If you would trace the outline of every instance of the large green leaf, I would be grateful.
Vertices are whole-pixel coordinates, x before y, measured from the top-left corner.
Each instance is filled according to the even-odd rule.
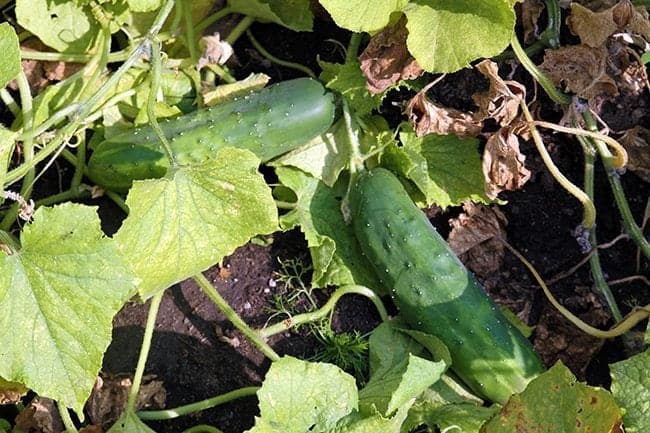
[[[228,0],[230,7],[236,12],[256,18],[262,21],[267,21],[279,24],[296,31],[311,31],[313,24],[313,17],[310,6],[310,0]]]
[[[392,14],[401,10],[410,0],[319,0],[320,4],[328,11],[338,26],[350,30],[357,32],[372,32],[377,31],[388,25]]]
[[[19,43],[15,30],[7,23],[2,23],[0,26],[0,50],[3,54],[2,59],[0,59],[0,88],[4,88],[8,82],[17,76],[21,69]]]
[[[349,105],[351,110],[358,116],[363,116],[368,114],[379,107],[381,103],[383,95],[372,95],[366,87],[366,79],[363,75],[358,61],[354,60],[342,64],[325,62],[318,62],[323,70],[319,78],[325,83],[326,87],[340,93],[345,98]]]
[[[522,393],[512,396],[498,414],[482,427],[481,433],[515,433],[526,431],[577,433],[608,433],[621,430],[621,415],[612,395],[604,389],[589,386],[579,382],[565,366],[559,362],[530,383]]]
[[[90,6],[73,1],[65,0],[16,0],[16,16],[19,24],[37,36],[43,43],[60,52],[71,52],[82,53],[87,50],[98,33],[98,26],[90,11]]]
[[[294,209],[281,217],[282,228],[287,230],[299,226],[305,235],[311,255],[314,270],[311,284],[316,287],[324,287],[330,285],[359,284],[375,289],[381,287],[356,242],[352,228],[344,222],[340,209],[341,201],[346,192],[347,178],[343,177],[331,188],[318,180],[299,170],[289,167],[279,167],[275,170],[282,184],[294,191],[298,199]]]
[[[134,291],[134,281],[113,241],[103,236],[98,216],[93,208],[75,204],[65,204],[52,208],[39,208],[34,215],[34,222],[25,227],[21,237],[22,249],[18,253],[2,257],[0,264],[0,376],[8,380],[22,383],[40,394],[57,400],[81,414],[84,402],[90,394],[101,365],[103,354],[111,340],[112,318]]]
[[[261,174],[257,170],[260,161],[251,152],[232,148],[226,148],[217,152],[212,159],[198,165],[180,168],[169,174],[167,178],[135,182],[127,198],[130,213],[115,237],[121,250],[132,264],[136,275],[141,281],[137,289],[142,297],[147,297],[210,267],[258,234],[268,234],[278,229],[277,212],[270,190]]]
[[[625,423],[626,431],[630,433],[638,433],[650,431],[650,377],[649,373],[650,365],[650,350],[649,350],[624,360],[610,365],[610,371],[612,379],[611,389],[615,399],[624,412],[623,418]]]
[[[470,62],[479,58],[487,58],[499,54],[508,46],[513,32],[516,18],[510,0],[412,0],[403,8],[407,18],[407,28],[409,32],[406,46],[422,68],[430,72],[453,72],[469,65]]]
[[[260,416],[256,418],[255,426],[247,432],[254,433],[287,433],[322,432],[334,427],[339,420],[357,408],[357,390],[354,378],[334,365],[322,363],[312,363],[289,357],[284,357],[272,364],[258,393]]]

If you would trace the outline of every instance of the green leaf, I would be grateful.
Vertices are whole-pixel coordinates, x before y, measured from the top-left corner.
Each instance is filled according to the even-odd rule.
[[[293,166],[309,174],[313,177],[324,183],[329,187],[333,187],[340,174],[347,166],[350,156],[347,132],[344,121],[341,119],[334,124],[326,133],[316,137],[304,146],[294,150],[273,161],[270,165],[275,167],[286,166]]]
[[[442,208],[459,205],[466,200],[471,200],[475,202],[491,203],[490,199],[485,195],[484,180],[481,165],[481,157],[478,150],[478,139],[461,139],[454,135],[448,135],[442,136],[431,134],[421,137],[416,137],[414,132],[409,131],[400,133],[400,139],[403,145],[399,147],[395,145],[389,147],[382,156],[382,164],[412,181],[424,195],[425,205],[436,204]]]
[[[628,359],[610,365],[610,372],[612,379],[611,390],[616,401],[623,410],[623,419],[625,423],[626,431],[630,433],[638,433],[650,431],[650,390],[650,377],[648,373],[650,366],[650,350],[633,356]]]
[[[523,431],[538,431],[572,433],[609,433],[621,425],[621,415],[612,395],[604,389],[588,386],[578,381],[560,361],[550,369],[532,381],[522,393],[512,396],[497,415],[484,425],[482,433],[517,433]]]
[[[19,41],[15,31],[11,25],[7,23],[2,23],[0,26],[0,50],[3,54],[2,58],[0,61],[0,88],[4,88],[8,82],[15,78],[20,73],[21,69]]]
[[[390,417],[385,417],[375,410],[368,416],[364,416],[356,411],[346,417],[333,429],[328,431],[328,433],[399,433],[402,429],[402,425],[408,414],[413,402],[413,398],[400,406],[394,415]]]
[[[445,362],[433,362],[420,357],[409,354],[397,363],[387,368],[375,372],[370,378],[369,382],[359,393],[359,402],[362,412],[368,412],[370,407],[374,407],[383,415],[387,416],[392,414],[400,407],[423,392],[428,387],[439,380],[446,367]]]
[[[479,433],[481,426],[489,419],[493,416],[496,411],[497,407],[485,407],[469,402],[462,402],[450,403],[439,400],[439,396],[434,390],[428,389],[419,397],[409,412],[407,420],[405,422],[405,429],[411,429],[424,424],[433,430],[454,432],[456,431],[464,433]]]
[[[95,208],[69,203],[52,208],[39,208],[34,215],[34,222],[25,227],[21,236],[22,248],[19,253],[2,257],[0,264],[0,375],[7,380],[22,383],[39,394],[59,401],[81,414],[84,402],[90,394],[101,365],[103,354],[111,340],[112,318],[134,291],[134,280],[112,240],[103,236]]]
[[[326,87],[342,94],[348,103],[351,110],[358,116],[363,116],[368,114],[373,110],[379,107],[382,99],[382,95],[371,95],[366,86],[366,80],[363,75],[358,61],[351,61],[343,64],[323,62],[318,62],[322,69],[319,79],[326,83]]]
[[[338,26],[356,32],[373,32],[381,29],[388,25],[392,14],[401,10],[410,0],[375,0],[371,1],[365,0],[320,0],[319,2],[329,13]]]
[[[155,431],[150,428],[146,425],[138,418],[136,414],[131,411],[126,410],[122,415],[108,431],[107,433],[155,433]]]
[[[127,198],[130,213],[115,237],[124,255],[132,263],[135,273],[141,280],[138,290],[142,297],[148,297],[215,264],[256,235],[270,233],[278,229],[277,212],[270,189],[257,169],[260,161],[251,152],[232,148],[225,148],[215,153],[214,158],[193,166],[182,167],[168,174],[167,178],[135,182]]]
[[[356,242],[352,228],[344,222],[340,209],[341,201],[347,190],[347,177],[342,177],[331,189],[316,179],[301,171],[290,167],[277,167],[276,172],[282,184],[294,191],[298,199],[295,209],[284,215],[280,219],[281,226],[285,231],[300,225],[308,244],[314,269],[311,283],[315,287],[324,287],[330,285],[359,284],[373,288],[381,287]]]
[[[90,7],[82,5],[74,1],[62,0],[16,0],[16,16],[19,24],[35,35],[46,45],[60,52],[84,53],[91,45],[93,40],[99,32],[98,26],[90,11]]]
[[[473,0],[469,1],[447,0],[412,0],[404,9],[407,19],[407,28],[409,32],[407,39],[407,47],[422,68],[433,73],[453,72],[469,65],[471,61],[484,57],[489,58],[502,52],[508,45],[513,34],[516,16],[508,0]]]
[[[154,11],[158,9],[162,6],[163,0],[127,0],[128,5],[129,9],[133,12],[149,12]]]
[[[286,433],[323,432],[334,427],[339,420],[357,408],[357,390],[354,378],[333,365],[324,363],[312,363],[286,356],[272,364],[258,393],[260,417],[256,417],[255,426],[247,432],[254,433]]]
[[[295,31],[311,31],[313,26],[313,14],[312,14],[309,0],[228,0],[230,7],[236,12],[256,18],[261,21],[267,21],[277,23]]]

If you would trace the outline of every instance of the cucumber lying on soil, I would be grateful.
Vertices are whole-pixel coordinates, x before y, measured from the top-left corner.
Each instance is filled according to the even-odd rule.
[[[251,150],[263,161],[267,161],[301,145],[327,130],[332,124],[335,112],[334,98],[318,81],[306,78],[301,78],[283,82],[225,103],[159,122],[163,132],[169,141],[173,154],[180,165],[195,163],[206,159],[218,149],[228,146]],[[122,133],[102,142],[96,147],[89,160],[87,174],[90,179],[105,188],[117,191],[127,191],[134,180],[163,177],[170,165],[161,144],[150,126],[144,126]]]
[[[447,345],[452,354],[452,370],[477,393],[495,402],[504,403],[511,395],[522,391],[530,381],[544,370],[544,366],[528,340],[508,321],[499,308],[489,297],[474,276],[464,266],[422,212],[412,201],[398,179],[388,170],[378,168],[359,174],[349,196],[354,231],[364,253],[372,264],[382,283],[389,290],[403,318],[412,328],[437,336]]]

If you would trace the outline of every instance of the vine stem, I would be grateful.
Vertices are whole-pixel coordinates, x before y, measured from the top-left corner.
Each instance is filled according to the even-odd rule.
[[[140,411],[135,414],[142,420],[166,420],[175,418],[217,406],[241,398],[255,395],[260,388],[257,386],[250,386],[231,391],[217,396],[171,409],[151,411]]]
[[[561,304],[553,295],[544,281],[531,263],[520,253],[504,239],[500,239],[503,244],[522,262],[531,273],[542,289],[545,295],[551,304],[568,320],[581,330],[586,333],[597,338],[606,339],[614,338],[622,335],[650,316],[650,304],[636,309],[619,322],[613,327],[608,330],[602,330],[594,327],[586,323],[572,313]]]
[[[536,123],[533,118],[526,105],[525,101],[521,98],[520,104],[530,130],[532,137],[537,149],[543,160],[548,170],[560,185],[578,200],[580,201],[584,209],[584,215],[582,225],[587,229],[591,228],[595,224],[596,214],[596,210],[593,202],[586,193],[579,188],[567,179],[561,171],[557,168],[544,145],[542,137],[536,127]]]
[[[318,310],[293,316],[283,321],[260,330],[258,332],[262,337],[266,338],[284,332],[292,327],[306,323],[320,320],[332,311],[341,297],[348,294],[355,294],[364,296],[371,300],[379,313],[382,321],[387,321],[388,315],[384,306],[381,300],[374,291],[366,287],[358,285],[345,285],[336,290],[330,297],[325,305]]]
[[[215,304],[222,312],[229,321],[253,343],[257,346],[259,350],[263,353],[272,361],[278,361],[280,357],[264,340],[261,335],[247,325],[241,318],[212,285],[202,273],[192,276],[194,280],[204,292]]]
[[[253,35],[250,29],[246,29],[246,34],[249,39],[251,43],[260,54],[272,62],[285,67],[294,69],[302,72],[314,79],[317,78],[316,74],[309,68],[301,64],[280,59],[274,56],[267,51],[259,42]]]
[[[165,292],[161,290],[151,298],[151,301],[149,309],[140,352],[131,388],[129,393],[127,405],[127,411],[134,412],[136,406],[138,394],[145,368],[146,363],[151,346],[152,337],[161,301]]]
[[[65,428],[66,433],[79,433],[71,418],[68,410],[62,402],[57,402],[57,406],[60,416]]]
[[[160,141],[168,159],[173,167],[177,167],[177,161],[170,144],[162,130],[155,115],[155,105],[158,92],[161,82],[161,71],[162,63],[159,44],[157,41],[150,44],[151,48],[151,86],[147,100],[147,110],[148,120],[154,132]]]
[[[225,40],[225,41],[231,45],[233,45],[241,36],[255,21],[254,17],[249,16],[245,16],[231,31]]]
[[[640,227],[636,224],[623,189],[619,176],[615,169],[615,163],[616,159],[608,155],[607,149],[603,142],[598,137],[591,137],[594,145],[600,153],[602,162],[607,172],[610,185],[617,206],[623,220],[623,224],[627,232],[639,248],[646,258],[650,258],[650,244],[644,236],[643,232]],[[588,129],[592,130],[597,129],[596,122],[590,112],[583,112],[583,118]]]

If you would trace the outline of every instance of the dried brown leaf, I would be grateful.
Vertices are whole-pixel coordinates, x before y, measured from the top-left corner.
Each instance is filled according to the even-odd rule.
[[[650,130],[639,126],[626,131],[624,135],[619,140],[620,144],[626,149],[628,156],[628,161],[627,168],[633,172],[646,182],[650,182]]]
[[[13,404],[19,402],[24,395],[28,392],[28,388],[21,384],[16,382],[10,382],[0,378],[0,405]]]
[[[483,125],[481,121],[476,121],[472,115],[453,108],[439,106],[427,98],[426,92],[433,83],[431,83],[415,95],[409,102],[407,106],[407,112],[408,118],[418,136],[429,134],[447,135],[452,133],[462,138],[475,137],[481,132]]]
[[[614,79],[607,72],[607,49],[603,47],[595,48],[583,44],[579,45],[566,46],[553,50],[546,50],[543,62],[539,68],[552,80],[554,84],[588,101],[591,108],[597,112],[604,101],[620,94]]]
[[[84,427],[79,430],[79,433],[102,433],[105,431],[104,430],[101,426],[97,425],[89,425]]]
[[[477,69],[489,80],[490,86],[488,92],[478,93],[472,96],[479,109],[474,118],[481,121],[489,118],[493,118],[502,126],[508,126],[518,115],[519,111],[520,101],[525,98],[526,91],[524,86],[516,81],[508,80],[503,80],[498,74],[498,67],[496,63],[490,60],[484,60],[477,65]]]
[[[233,54],[233,49],[231,45],[225,41],[221,41],[219,32],[214,34],[202,37],[200,43],[203,50],[202,54],[197,63],[197,69],[200,70],[206,65],[213,64],[224,65]]]
[[[499,193],[504,190],[516,190],[520,188],[529,180],[531,173],[524,165],[525,157],[519,150],[519,141],[516,135],[513,134],[510,128],[505,127],[494,133],[488,140],[483,155],[482,163],[483,173],[486,181],[485,186],[486,195],[492,199],[496,198]]]
[[[507,224],[507,220],[505,216],[498,208],[467,202],[463,204],[464,212],[454,219],[450,220],[451,230],[449,235],[448,242],[452,249],[469,268],[480,277],[484,278],[498,271],[502,265],[506,249],[500,239],[506,237],[505,228]]]
[[[22,60],[21,64],[28,81],[31,90],[33,94],[37,94],[53,82],[58,82],[68,77],[82,69],[85,64],[57,61],[59,62],[51,62],[36,60]],[[47,51],[47,47],[34,37],[24,42],[25,43],[20,47],[26,51]]]
[[[37,397],[32,400],[27,408],[19,413],[15,420],[16,428],[24,433],[59,433],[63,431],[64,427],[55,402],[50,399],[42,397]]]
[[[524,40],[525,44],[530,44],[537,40],[540,34],[538,23],[540,16],[544,9],[544,2],[541,0],[526,0],[516,5],[519,13],[518,23],[522,25]]]
[[[582,43],[591,47],[599,47],[605,44],[608,38],[615,33],[620,32],[627,31],[641,35],[647,38],[650,37],[650,24],[647,11],[641,8],[635,8],[630,0],[620,0],[618,3],[606,9],[595,12],[593,8],[588,8],[577,3],[571,4],[571,13],[567,20],[570,30],[579,37]]]
[[[423,74],[423,70],[407,50],[406,41],[408,33],[405,26],[406,21],[403,17],[396,25],[386,28],[374,35],[360,57],[361,70],[366,78],[366,86],[372,95],[381,93],[401,80],[415,79]]]
[[[107,428],[120,418],[127,405],[128,397],[132,382],[131,376],[127,374],[108,375],[102,374],[98,378],[85,408],[90,420],[94,424]],[[156,380],[154,375],[145,375],[142,380],[137,399],[136,409],[147,408],[163,408],[166,400],[166,394],[162,381]]]

